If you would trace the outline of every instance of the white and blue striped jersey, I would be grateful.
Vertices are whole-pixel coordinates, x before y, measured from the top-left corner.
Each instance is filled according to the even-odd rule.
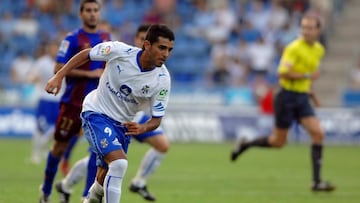
[[[132,121],[137,111],[139,111],[151,108],[151,117],[163,117],[167,106],[170,92],[171,82],[169,73],[165,65],[148,70],[144,70],[140,64],[140,57],[142,50],[136,47],[131,46],[121,42],[113,42],[101,43],[92,48],[89,54],[90,60],[101,61],[106,61],[106,66],[103,74],[100,79],[99,86],[85,97],[83,105],[83,111],[92,111],[104,114],[117,121],[124,122]]]

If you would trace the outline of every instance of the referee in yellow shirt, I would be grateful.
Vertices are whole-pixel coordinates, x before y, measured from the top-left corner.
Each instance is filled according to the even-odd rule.
[[[320,175],[322,161],[322,157],[324,134],[319,121],[315,115],[314,110],[310,102],[310,98],[314,95],[311,92],[311,83],[319,77],[319,73],[318,68],[321,60],[324,55],[324,47],[318,41],[321,28],[320,20],[317,16],[309,15],[305,15],[301,20],[301,36],[289,44],[285,49],[282,56],[278,70],[279,82],[281,89],[276,95],[274,100],[275,118],[275,124],[271,136],[260,137],[251,141],[240,141],[231,154],[231,160],[235,161],[239,155],[251,147],[255,146],[259,147],[280,148],[286,144],[288,132],[293,122],[296,121],[306,129],[312,140],[311,152],[312,164],[313,182],[311,186],[311,191],[331,191],[336,188],[329,182],[322,181]],[[316,105],[318,105],[316,99],[314,99]]]

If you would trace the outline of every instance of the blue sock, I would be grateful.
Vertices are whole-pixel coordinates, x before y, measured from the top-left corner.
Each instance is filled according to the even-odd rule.
[[[51,193],[52,187],[56,174],[60,160],[60,158],[55,157],[49,152],[47,159],[47,161],[45,171],[45,176],[42,188],[43,193],[46,195],[50,195]]]
[[[96,154],[94,152],[90,152],[90,156],[88,165],[87,169],[87,173],[85,187],[83,193],[83,197],[87,196],[89,190],[93,183],[94,183],[97,171],[96,160]]]
[[[63,156],[63,159],[68,160],[69,160],[69,158],[74,147],[77,142],[78,138],[78,136],[73,136],[70,140],[69,144]]]

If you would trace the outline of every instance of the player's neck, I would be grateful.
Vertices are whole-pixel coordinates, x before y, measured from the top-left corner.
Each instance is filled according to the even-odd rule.
[[[315,44],[316,42],[316,40],[312,40],[306,39],[303,37],[300,38],[306,43],[311,46]]]
[[[140,56],[140,64],[142,68],[146,70],[153,69],[154,67],[154,66],[149,59],[149,57],[148,57],[146,52],[143,51]]]
[[[82,28],[85,32],[90,33],[96,33],[98,31],[97,27],[93,27],[83,26]]]

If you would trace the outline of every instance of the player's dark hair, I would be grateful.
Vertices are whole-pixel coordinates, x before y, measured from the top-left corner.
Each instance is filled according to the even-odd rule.
[[[80,12],[82,12],[84,8],[84,5],[87,3],[96,3],[100,6],[99,7],[101,6],[99,1],[97,0],[81,0],[80,3]]]
[[[142,32],[147,32],[151,25],[152,24],[144,24],[140,25],[137,29],[136,34],[137,35]]]
[[[161,24],[153,24],[155,25],[151,25],[148,30],[147,33],[145,40],[149,41],[150,43],[151,44],[152,44],[158,41],[160,36],[161,37],[171,40],[169,41],[173,41],[175,40],[175,36],[172,30],[165,25]]]

